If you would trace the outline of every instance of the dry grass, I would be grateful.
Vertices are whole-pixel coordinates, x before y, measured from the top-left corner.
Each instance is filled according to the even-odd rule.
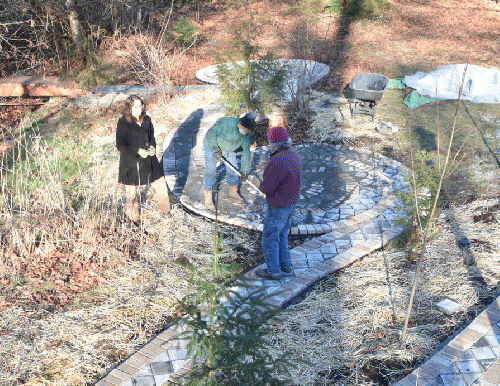
[[[500,222],[498,216],[495,222],[479,222],[474,224],[473,216],[484,208],[500,203],[496,200],[477,201],[467,206],[453,207],[445,211],[438,220],[440,232],[429,245],[418,288],[407,340],[407,350],[399,350],[401,330],[410,292],[414,268],[410,254],[393,248],[373,253],[339,273],[321,282],[299,303],[288,308],[273,324],[268,338],[278,352],[291,350],[294,356],[308,362],[293,370],[294,385],[366,385],[389,384],[401,378],[414,366],[435,350],[441,341],[464,323],[469,322],[499,288],[497,283],[500,279],[500,265],[497,258],[500,248]],[[445,298],[451,299],[463,305],[463,311],[451,316],[445,316],[435,308],[435,303]],[[456,242],[465,236],[473,242],[469,249],[459,248]],[[471,254],[476,258],[477,266],[465,265]]]
[[[211,249],[213,224],[186,211],[174,200],[170,217],[160,216],[149,191],[142,191],[143,207],[140,229],[123,222],[124,188],[116,183],[118,154],[114,146],[114,134],[100,124],[93,127],[91,169],[79,175],[73,193],[80,201],[76,208],[70,205],[64,182],[57,173],[45,179],[30,206],[19,213],[2,206],[2,221],[18,234],[19,245],[32,245],[11,261],[13,250],[3,245],[1,278],[7,287],[0,299],[3,311],[0,317],[1,350],[0,361],[0,384],[15,385],[18,379],[28,384],[79,385],[94,381],[107,370],[128,356],[166,325],[177,311],[177,300],[189,292],[180,263],[202,264],[206,261],[199,256],[199,249]],[[495,203],[491,202],[475,202],[466,207],[455,208],[439,221],[442,232],[431,244],[408,339],[409,351],[398,350],[401,322],[407,302],[413,266],[407,253],[392,249],[375,253],[318,285],[301,303],[291,307],[276,322],[271,340],[276,349],[291,350],[311,364],[298,367],[293,376],[297,384],[358,384],[373,384],[379,373],[391,380],[396,379],[434,349],[441,339],[471,317],[464,312],[452,317],[441,317],[432,304],[446,296],[460,302],[468,313],[481,308],[481,301],[491,295],[493,287],[500,278],[500,268],[495,258],[499,250],[499,226],[497,222],[471,224],[472,215]],[[186,98],[182,95],[157,97],[149,106],[158,137],[164,137],[195,103],[200,106],[218,99],[217,93],[198,91]],[[239,230],[227,228],[222,247],[245,245],[236,258],[242,262],[257,255],[259,238]],[[67,253],[68,261],[56,266],[43,277],[34,277],[41,267],[49,267],[54,252]],[[84,264],[70,276],[66,284],[50,285],[50,279],[64,280],[65,266],[71,267],[78,261]],[[456,240],[463,234],[473,241],[470,251],[456,248]],[[478,269],[464,265],[471,253],[478,261]],[[480,273],[488,285],[480,285],[477,278]],[[43,237],[37,243],[36,234],[44,229]],[[310,136],[322,135],[313,126]],[[40,147],[45,158],[50,157],[45,147]],[[54,297],[55,292],[64,293],[65,297]],[[3,226],[3,236],[10,235]]]
[[[66,184],[58,170],[44,174],[47,178],[38,179],[38,188],[30,195],[27,185],[38,176],[15,163],[11,169],[4,164],[3,172],[16,173],[20,188],[8,192],[13,199],[2,204],[2,245],[0,259],[0,278],[4,287],[0,296],[1,315],[0,320],[0,384],[13,385],[19,382],[35,385],[81,385],[96,381],[106,370],[132,353],[166,325],[177,312],[177,301],[189,292],[182,264],[200,265],[207,262],[200,254],[200,249],[212,249],[213,223],[185,211],[176,201],[168,218],[159,214],[156,202],[150,200],[152,191],[142,190],[141,196],[143,200],[140,228],[131,225],[122,217],[125,198],[124,187],[117,184],[118,153],[114,147],[114,134],[102,136],[96,133],[107,132],[96,125],[92,141],[91,168],[79,174],[70,193],[65,188]],[[244,243],[246,247],[236,256],[241,262],[253,255],[257,249],[256,241],[243,231],[227,228],[223,243],[224,248]],[[172,105],[186,103],[174,99],[170,105],[169,115],[165,113],[165,104],[156,103],[151,106],[151,114],[158,123],[164,116],[175,121]],[[32,146],[33,157],[44,163],[47,157],[60,157],[56,150],[52,155],[42,140],[38,150]],[[201,93],[200,101],[209,97]],[[4,183],[4,193],[9,189]],[[14,203],[28,202],[20,206]]]
[[[144,202],[140,229],[123,222],[124,189],[116,184],[117,155],[113,142],[116,119],[109,123],[84,129],[93,130],[92,169],[75,178],[78,205],[74,206],[65,190],[67,182],[60,173],[30,174],[19,185],[25,200],[15,208],[9,203],[0,207],[1,252],[0,259],[0,279],[3,289],[0,295],[0,384],[63,385],[81,385],[90,383],[134,351],[167,324],[176,310],[176,301],[189,291],[180,263],[202,264],[197,249],[211,247],[213,225],[204,219],[187,212],[174,202],[170,217],[159,217],[155,202]],[[409,351],[398,351],[400,326],[407,302],[413,266],[405,252],[390,249],[372,254],[344,271],[324,281],[308,294],[301,303],[291,307],[276,322],[271,340],[277,349],[290,349],[311,363],[293,371],[296,384],[376,384],[379,370],[390,380],[396,379],[434,349],[440,340],[462,323],[467,322],[500,279],[498,213],[495,222],[471,224],[470,219],[479,201],[454,210],[456,220],[441,221],[442,232],[430,245],[408,339]],[[301,15],[291,13],[285,18],[287,3],[260,1],[255,7],[269,19],[260,42],[262,46],[274,46],[283,57],[297,58],[298,54],[330,64],[333,70],[323,86],[339,89],[357,73],[370,71],[399,76],[469,59],[471,63],[489,66],[497,63],[498,34],[494,33],[500,15],[495,5],[476,1],[404,2],[394,0],[399,10],[389,15],[391,20],[353,23],[344,44],[345,54],[340,62],[339,30],[326,19],[308,29],[308,42],[317,48],[316,52],[300,52],[293,44],[305,38],[297,28],[304,24]],[[114,47],[106,55],[122,65],[124,80],[131,80],[127,63],[136,60],[138,74],[145,80],[162,79],[177,85],[193,83],[195,71],[214,62],[213,51],[228,45],[228,33],[222,28],[228,20],[238,21],[241,16],[237,8],[207,15],[201,28],[207,40],[185,55],[178,55],[178,63],[162,63],[161,52],[146,52],[139,43],[135,52],[128,47]],[[159,141],[194,107],[220,99],[216,92],[198,92],[187,97],[165,95],[149,106]],[[312,121],[310,139],[321,140],[350,137],[344,128],[333,126],[329,111],[322,111]],[[223,246],[245,244],[246,251],[238,255],[239,261],[253,256],[259,251],[257,237],[229,228]],[[434,309],[434,302],[446,296],[463,304],[466,312],[445,318]],[[52,132],[59,130],[67,137],[71,136],[68,127],[79,121],[92,122],[92,116],[50,126]],[[470,251],[456,248],[457,236],[463,233],[473,241]],[[29,180],[40,180],[40,189],[31,196],[24,194]],[[472,254],[478,261],[478,269],[463,264]],[[56,156],[50,149],[42,148],[41,160]],[[286,36],[297,37],[298,41],[287,41]],[[480,274],[487,284],[479,283]]]

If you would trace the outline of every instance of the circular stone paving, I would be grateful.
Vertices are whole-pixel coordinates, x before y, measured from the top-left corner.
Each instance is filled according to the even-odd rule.
[[[404,183],[403,169],[402,165],[379,154],[337,145],[318,143],[299,143],[294,145],[301,159],[303,170],[303,181],[301,196],[292,220],[291,234],[300,235],[322,234],[347,225],[372,221],[394,203],[396,190],[403,189]],[[165,178],[169,188],[185,207],[201,215],[215,219],[215,211],[205,209],[203,191],[204,158],[203,147],[203,139],[207,131],[217,119],[224,116],[224,109],[222,103],[214,103],[195,110],[170,132],[163,144],[163,163]],[[266,204],[265,197],[247,183],[240,185],[240,192],[245,201],[242,205],[233,204],[227,199],[228,187],[225,177],[225,167],[223,163],[218,168],[219,178],[222,182],[219,194],[218,220],[230,224],[256,230],[262,231]],[[252,148],[252,166],[250,180],[257,186],[267,163],[270,151],[267,147]]]
[[[285,98],[290,100],[293,94],[297,93],[297,90],[307,88],[328,75],[330,71],[330,69],[328,65],[314,61],[298,59],[277,59],[276,62],[282,67],[287,65],[287,74],[284,83],[284,88]],[[218,65],[212,65],[197,71],[195,75],[197,79],[212,84],[218,84],[217,69]],[[244,61],[239,61],[235,63],[240,66],[244,64]],[[232,63],[225,63],[226,66],[232,67]]]

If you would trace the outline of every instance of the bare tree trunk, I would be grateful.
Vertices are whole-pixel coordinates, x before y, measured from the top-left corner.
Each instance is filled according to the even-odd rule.
[[[140,4],[141,3],[138,3],[138,7],[136,21],[136,29],[137,31],[141,31],[142,23],[142,8]]]
[[[80,22],[78,18],[77,0],[65,0],[66,7],[68,11],[68,17],[70,24],[72,39],[75,44],[80,50],[83,48],[84,38],[83,30]]]

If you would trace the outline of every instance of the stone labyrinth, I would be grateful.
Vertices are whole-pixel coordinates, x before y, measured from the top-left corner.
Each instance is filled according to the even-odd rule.
[[[300,156],[303,169],[303,183],[300,200],[292,220],[291,235],[310,235],[327,233],[342,226],[346,221],[366,223],[376,218],[394,203],[395,192],[403,188],[404,178],[402,165],[378,154],[351,148],[320,143],[298,143],[293,145]],[[167,184],[173,193],[186,208],[209,218],[215,218],[215,211],[206,210],[203,203],[203,184],[204,164],[203,139],[207,131],[217,119],[224,116],[224,109],[222,103],[214,103],[195,110],[170,132],[163,144],[163,165]],[[240,185],[240,192],[245,201],[244,205],[234,205],[224,198],[227,193],[227,184],[224,179],[225,167],[223,163],[218,168],[219,178],[222,182],[219,197],[218,219],[225,223],[250,229],[262,231],[266,204],[265,198],[247,183]],[[270,151],[267,147],[252,148],[252,167],[250,180],[257,186],[267,163]],[[397,213],[385,213],[385,218],[390,221],[396,219]],[[387,230],[391,226],[387,223]]]
[[[293,146],[299,153],[303,169],[303,182],[300,200],[294,214],[291,233],[298,236],[319,235],[290,250],[292,267],[296,275],[278,280],[262,280],[254,274],[256,267],[245,273],[249,286],[233,288],[243,296],[248,296],[254,287],[263,287],[268,294],[267,303],[281,308],[293,301],[309,287],[323,278],[351,264],[358,259],[379,248],[402,231],[396,220],[405,214],[398,209],[396,192],[405,188],[405,168],[397,162],[370,151],[320,143],[298,143]],[[499,297],[467,327],[429,360],[395,385],[400,386],[427,385],[500,385],[500,301]],[[202,181],[204,172],[203,138],[208,130],[225,112],[221,102],[193,108],[192,112],[169,132],[163,143],[163,165],[166,181],[170,189],[185,207],[208,218],[215,218],[215,211],[205,210]],[[98,382],[96,386],[166,385],[173,374],[180,376],[192,369],[193,361],[187,356],[186,342],[179,329],[170,326]],[[246,203],[235,206],[227,200],[227,183],[222,182],[219,195],[218,219],[223,222],[248,229],[262,231],[266,204],[265,198],[247,183],[241,184],[240,191]],[[269,150],[266,146],[252,149],[252,182],[258,186],[269,157]],[[320,76],[328,70],[314,64],[310,73]],[[202,70],[197,76],[213,77],[213,67]],[[291,61],[296,69],[308,66],[309,62]],[[222,163],[218,169],[219,178],[223,182],[225,167]],[[301,79],[289,87],[301,87]],[[303,81],[313,83],[314,79],[305,77]]]

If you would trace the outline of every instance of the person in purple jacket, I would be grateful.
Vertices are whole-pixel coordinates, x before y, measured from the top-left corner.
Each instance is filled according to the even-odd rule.
[[[291,258],[288,248],[288,234],[291,224],[291,218],[296,205],[299,200],[302,181],[302,168],[298,154],[291,146],[291,140],[285,128],[281,127],[273,127],[267,133],[272,154],[263,174],[263,179],[259,188],[266,196],[268,206],[264,221],[262,240],[262,248],[267,268],[257,269],[256,275],[262,278],[278,280],[283,276],[294,275],[291,264]]]

